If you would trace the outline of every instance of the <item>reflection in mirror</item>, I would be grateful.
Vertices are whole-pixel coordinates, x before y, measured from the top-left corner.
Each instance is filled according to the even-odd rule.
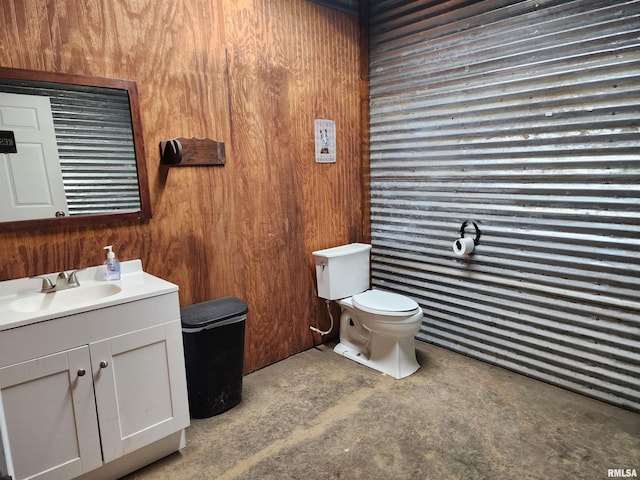
[[[0,68],[0,223],[0,229],[40,228],[103,223],[126,220],[144,220],[151,217],[136,86],[134,82],[81,76]]]

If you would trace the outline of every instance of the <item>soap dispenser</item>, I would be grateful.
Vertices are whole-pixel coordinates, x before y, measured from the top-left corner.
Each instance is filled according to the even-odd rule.
[[[108,250],[107,259],[104,263],[105,266],[104,279],[108,281],[115,280],[120,280],[121,276],[120,266],[120,262],[116,259],[115,254],[112,250],[112,245],[104,246],[103,250]]]

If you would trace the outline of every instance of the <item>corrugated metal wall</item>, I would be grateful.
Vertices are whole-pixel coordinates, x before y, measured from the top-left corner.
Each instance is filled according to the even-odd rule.
[[[409,1],[391,0],[371,3],[370,32],[371,154],[371,218],[373,285],[413,296],[425,308],[425,320],[418,338],[631,409],[640,410],[640,1]],[[451,250],[464,220],[479,222],[483,237],[471,256],[459,258]],[[473,236],[473,226],[464,235]]]
[[[7,79],[0,79],[0,88],[3,92],[47,96],[50,100],[65,192],[70,215],[117,213],[140,210],[140,199],[128,94],[127,90]]]

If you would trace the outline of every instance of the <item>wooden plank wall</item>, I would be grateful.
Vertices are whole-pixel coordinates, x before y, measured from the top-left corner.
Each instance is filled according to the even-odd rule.
[[[0,66],[82,74],[135,80],[139,87],[153,217],[148,224],[111,227],[84,227],[58,231],[3,232],[0,223],[0,281],[102,263],[104,244],[113,244],[121,260],[141,258],[147,271],[179,285],[181,306],[229,295],[244,299],[249,305],[245,354],[246,373],[308,348],[322,340],[309,332],[309,324],[328,325],[324,303],[316,297],[312,250],[363,239],[363,162],[361,158],[361,96],[359,31],[357,18],[302,0],[186,0],[167,2],[148,0],[54,0],[49,1],[3,0],[0,4]],[[158,142],[177,137],[206,137],[226,142],[227,166],[170,169],[159,166]],[[314,163],[313,119],[335,119],[337,127],[337,165],[323,165]]]

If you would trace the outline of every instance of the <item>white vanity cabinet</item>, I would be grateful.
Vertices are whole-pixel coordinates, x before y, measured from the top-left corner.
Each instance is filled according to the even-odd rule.
[[[185,446],[184,431],[189,421],[181,327],[177,291],[159,295],[4,330],[0,330],[0,427],[9,473],[15,479],[115,479]]]

